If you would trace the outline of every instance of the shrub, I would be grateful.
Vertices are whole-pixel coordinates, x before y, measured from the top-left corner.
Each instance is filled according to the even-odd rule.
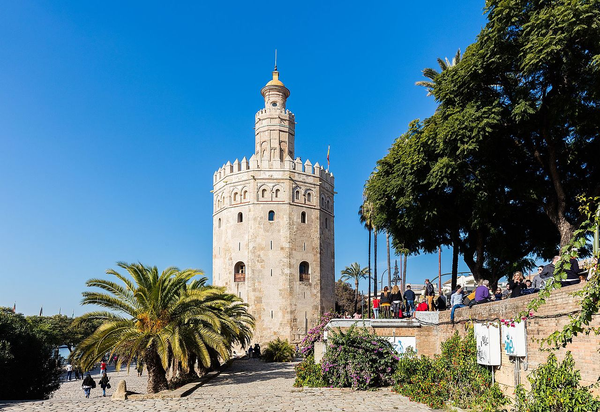
[[[531,390],[528,395],[520,384],[516,392],[517,404],[517,411],[540,412],[555,412],[562,411],[583,412],[600,410],[600,400],[594,398],[590,392],[589,388],[580,385],[581,373],[574,369],[574,361],[570,350],[562,363],[558,363],[555,355],[551,352],[546,363],[541,365],[527,377],[531,385]]]
[[[322,387],[327,385],[323,378],[322,368],[320,364],[315,364],[313,355],[310,355],[295,367],[296,373],[296,378],[294,384],[295,387]]]
[[[46,335],[28,323],[22,315],[13,313],[9,308],[0,308],[0,399],[6,400],[11,399],[25,400],[36,399],[46,399],[60,386],[59,379],[61,371],[59,367],[57,359],[53,357],[53,346],[45,340]]]
[[[282,340],[278,337],[277,339],[268,343],[266,349],[263,350],[262,357],[264,361],[269,362],[290,362],[294,359],[295,350],[289,343],[287,340]]]
[[[341,331],[332,333],[328,340],[328,346],[322,362],[323,377],[327,384],[334,387],[349,387],[362,390],[375,387],[388,386],[393,383],[392,377],[395,371],[398,359],[390,342],[386,339],[370,333],[365,329],[352,327],[345,333]]]
[[[491,372],[484,366],[477,364],[476,349],[476,343],[472,328],[465,337],[461,338],[458,333],[442,344],[442,354],[433,358],[419,357],[413,352],[407,352],[400,358],[397,371],[394,376],[395,390],[413,400],[426,404],[434,408],[441,408],[448,401],[455,406],[462,408],[474,408],[480,410],[493,411],[508,403],[498,386],[491,384]]]
[[[333,313],[326,313],[321,316],[319,324],[315,327],[309,330],[308,334],[304,338],[300,344],[300,350],[303,356],[308,357],[314,353],[314,343],[316,342],[323,341],[323,334],[326,326],[332,318],[333,319],[336,315]]]

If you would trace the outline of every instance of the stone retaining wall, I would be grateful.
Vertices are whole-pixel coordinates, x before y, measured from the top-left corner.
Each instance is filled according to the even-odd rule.
[[[379,326],[374,322],[367,321],[365,326],[380,336],[416,336],[417,353],[430,356],[441,353],[441,343],[449,338],[457,331],[462,335],[466,334],[468,322],[492,322],[516,317],[536,295],[530,295],[505,300],[457,309],[455,313],[455,324],[450,323],[450,311],[438,312],[439,318],[423,318],[419,325],[401,320]],[[516,378],[528,388],[529,384],[526,377],[530,372],[546,361],[549,352],[541,350],[539,340],[548,336],[568,323],[570,315],[578,311],[581,305],[571,294],[584,286],[577,285],[554,291],[545,305],[542,305],[532,318],[526,321],[527,335],[527,357],[520,358],[520,362],[516,363],[502,351],[502,364],[494,370],[496,379],[507,395],[513,395]],[[583,384],[590,385],[597,382],[600,375],[600,336],[592,334],[576,337],[566,348],[555,351],[559,360],[563,359],[567,350],[571,351],[575,360],[576,368],[580,370]],[[600,316],[596,315],[593,320],[592,326],[600,327]],[[600,394],[600,389],[596,388],[595,392]]]

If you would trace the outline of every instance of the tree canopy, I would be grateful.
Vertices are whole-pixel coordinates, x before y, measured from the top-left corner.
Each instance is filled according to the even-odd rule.
[[[431,252],[441,245],[453,245],[458,248],[475,277],[496,280],[515,269],[526,269],[531,265],[530,256],[550,258],[560,245],[565,245],[580,222],[575,197],[580,194],[596,195],[600,193],[600,54],[600,1],[511,1],[489,0],[486,7],[488,22],[473,45],[469,46],[457,64],[447,67],[433,77],[427,86],[439,104],[436,112],[424,121],[411,123],[407,132],[397,139],[386,156],[380,160],[366,187],[367,198],[374,206],[374,224],[392,233],[395,247],[403,246],[414,252],[419,251]]]

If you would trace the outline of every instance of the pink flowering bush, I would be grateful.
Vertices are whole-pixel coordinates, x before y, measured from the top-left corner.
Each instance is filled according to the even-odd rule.
[[[386,339],[370,333],[365,329],[352,327],[345,333],[341,331],[332,333],[328,338],[328,346],[321,364],[324,381],[331,387],[350,387],[357,390],[362,390],[393,385],[393,376],[398,363],[398,358],[395,354],[391,343]]]
[[[299,347],[301,352],[304,357],[308,357],[314,353],[314,346],[315,342],[323,341],[323,336],[326,325],[328,324],[330,320],[336,317],[336,313],[326,313],[321,316],[319,324],[315,327],[311,329],[301,342]]]

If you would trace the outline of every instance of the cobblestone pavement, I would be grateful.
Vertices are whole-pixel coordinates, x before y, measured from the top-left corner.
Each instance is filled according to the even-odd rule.
[[[103,399],[101,388],[93,389],[91,399],[85,399],[81,387],[81,381],[65,382],[51,400],[43,401],[0,403],[0,411],[5,412],[55,412],[76,411],[80,412],[145,411],[157,412],[178,411],[216,411],[220,412],[249,411],[283,411],[287,412],[304,411],[382,411],[419,412],[432,411],[428,407],[411,401],[388,390],[368,391],[357,391],[323,388],[294,388],[294,364],[263,363],[256,359],[237,361],[216,378],[199,388],[186,398],[113,401],[109,397],[119,381],[125,377],[129,389],[144,393],[147,376],[139,378],[133,368],[130,375],[126,377],[126,372],[109,372],[113,388],[107,391],[107,397]]]

